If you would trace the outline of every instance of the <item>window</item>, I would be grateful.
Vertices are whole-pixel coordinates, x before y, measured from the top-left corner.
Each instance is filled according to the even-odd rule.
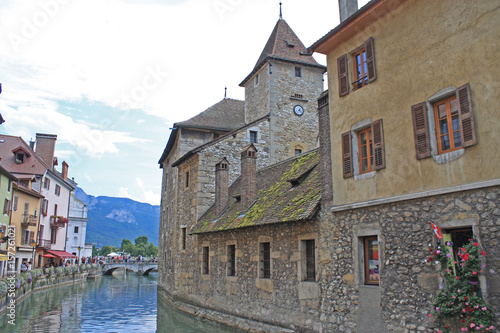
[[[373,170],[373,155],[371,131],[371,127],[366,129],[359,132],[358,133],[359,155],[360,153],[359,160],[359,167],[360,173],[365,173]]]
[[[252,143],[257,143],[257,131],[249,131],[250,141]]]
[[[385,168],[385,148],[383,130],[383,123],[382,119],[374,121],[367,119],[357,124],[348,132],[343,133],[341,138],[342,148],[343,177],[347,178],[369,172]],[[358,163],[354,163],[354,158],[358,158]]]
[[[315,259],[315,241],[316,240],[313,239],[309,240],[304,240],[302,241],[304,260],[305,258],[305,274],[303,280],[306,281],[315,281],[316,279],[315,264],[316,266]]]
[[[474,239],[473,231],[471,227],[466,227],[462,228],[456,229],[443,230],[443,235],[442,244],[446,244],[451,241],[452,245],[451,247],[452,251],[452,258],[451,262],[455,262],[455,258],[458,258],[458,253],[460,248],[467,244],[472,239]],[[459,271],[453,266],[455,276]],[[444,245],[444,247],[449,249],[450,247]]]
[[[30,235],[31,231],[27,229],[24,229],[22,235],[22,245],[29,245],[30,241]]]
[[[16,163],[20,164],[24,163],[25,159],[25,154],[23,153],[17,153],[16,156]]]
[[[74,232],[76,235],[79,231],[79,228],[80,227],[76,226],[74,228]]]
[[[12,180],[9,179],[8,184],[7,190],[10,194],[11,191],[12,185]]]
[[[60,196],[61,187],[60,186],[56,184],[55,189],[55,194],[56,196]]]
[[[450,155],[449,153],[456,151],[462,151],[462,149],[473,145],[477,143],[472,104],[470,84],[468,83],[458,88],[450,87],[442,90],[437,93],[427,101],[411,106],[416,154],[416,159],[421,159],[433,156],[437,160],[441,154]],[[453,159],[447,158],[445,162]]]
[[[189,171],[186,171],[185,176],[185,186],[186,188],[189,187],[190,177]]]
[[[353,86],[354,90],[358,89],[368,84],[366,54],[365,48],[363,48],[353,54],[354,75],[354,79]]]
[[[295,156],[301,154],[302,152],[302,150],[300,149],[295,149]]]
[[[259,84],[259,80],[260,74],[257,74],[254,79],[254,86],[257,86]]]
[[[4,204],[4,211],[3,213],[7,215],[9,215],[10,209],[10,200],[7,198],[6,197]]]
[[[44,229],[44,225],[41,225],[40,223],[38,236],[39,238],[39,242],[38,240],[39,245],[42,245],[43,235]]]
[[[184,250],[186,249],[187,239],[187,228],[185,227],[181,227],[181,249]]]
[[[354,70],[353,81],[352,83],[354,91],[376,80],[377,77],[375,64],[374,41],[371,36],[369,39],[365,41],[364,45],[351,53],[351,59]],[[349,75],[348,71],[349,65],[349,59],[348,54],[344,54],[337,59],[338,84],[339,88],[339,96],[341,97],[349,94]]]
[[[236,274],[236,247],[233,243],[233,245],[228,245],[227,248],[227,275],[230,276],[235,276]]]
[[[301,67],[295,67],[295,77],[299,77],[303,76],[301,74]]]
[[[25,202],[24,207],[24,214],[26,217],[29,213],[29,202]]]
[[[45,217],[48,213],[48,205],[49,203],[47,199],[42,199],[42,213]]]
[[[16,211],[17,211],[18,203],[18,199],[19,199],[17,195],[15,197],[14,195],[13,204],[13,210]]]
[[[45,189],[49,190],[50,188],[50,180],[49,178],[45,178],[44,183],[44,189]]]
[[[202,274],[206,274],[205,275],[209,274],[209,248],[207,245],[206,247],[202,247]]]
[[[57,228],[51,228],[51,243],[54,244],[56,243],[57,237]]]
[[[364,238],[364,268],[365,284],[370,284],[379,285],[379,259],[378,244],[378,240],[377,236],[370,236]]]
[[[265,243],[260,243],[260,272],[259,274],[260,278],[266,279],[270,279],[271,277],[271,259],[270,246],[270,242],[263,242]]]
[[[25,179],[21,179],[23,180],[19,180],[19,182],[18,182],[20,186],[22,186],[26,188],[29,188],[29,180]]]

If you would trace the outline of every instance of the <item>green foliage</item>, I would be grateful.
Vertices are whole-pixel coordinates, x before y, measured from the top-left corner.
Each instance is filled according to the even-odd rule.
[[[104,245],[100,251],[99,255],[103,256],[107,256],[109,254],[113,252],[118,251],[117,247],[113,246],[110,246],[106,245],[105,247]]]
[[[451,242],[443,245],[438,245],[437,250],[430,249],[432,256],[427,259],[439,265],[441,270],[440,275],[443,280],[443,285],[433,300],[433,310],[431,316],[436,317],[435,322],[440,329],[439,332],[449,332],[449,328],[446,323],[449,319],[460,321],[461,327],[461,331],[487,331],[494,330],[492,324],[494,315],[489,307],[476,291],[477,277],[482,271],[481,257],[486,255],[485,251],[480,250],[477,242],[471,240],[465,246],[459,249],[457,261],[453,261]]]
[[[65,273],[64,267],[56,267],[55,270],[56,275],[61,275]]]
[[[99,249],[94,245],[92,245],[92,257],[95,257],[99,255]]]
[[[6,280],[0,280],[0,296],[4,296],[7,292],[8,288],[8,284],[7,284]]]

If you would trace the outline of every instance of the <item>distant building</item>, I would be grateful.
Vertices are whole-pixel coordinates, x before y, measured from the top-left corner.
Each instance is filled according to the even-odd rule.
[[[8,251],[8,239],[9,241],[8,229],[10,222],[10,214],[13,198],[13,185],[17,180],[17,178],[0,165],[0,209],[2,210],[0,216],[0,278],[5,277],[8,269],[7,264],[9,258]]]
[[[85,244],[88,217],[87,219],[87,206],[75,197],[75,192],[71,192],[68,220],[67,238],[66,247],[66,251],[78,257],[80,261],[82,257],[87,257],[92,255],[92,244]],[[74,185],[76,188],[76,183]]]

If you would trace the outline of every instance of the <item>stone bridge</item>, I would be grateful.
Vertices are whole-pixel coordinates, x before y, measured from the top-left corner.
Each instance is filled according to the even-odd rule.
[[[105,275],[111,275],[116,269],[123,268],[127,270],[130,270],[142,275],[147,275],[153,270],[158,269],[158,263],[142,262],[117,262],[115,263],[105,263],[102,269]]]

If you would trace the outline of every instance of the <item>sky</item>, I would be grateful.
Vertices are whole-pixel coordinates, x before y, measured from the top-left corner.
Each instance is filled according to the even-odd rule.
[[[0,127],[0,133],[21,137],[27,142],[35,139],[36,133],[57,134],[56,155],[59,161],[58,172],[64,160],[69,164],[69,174],[88,195],[123,197],[155,205],[160,205],[162,174],[158,162],[165,147],[173,124],[191,118],[224,98],[225,86],[228,98],[244,100],[244,89],[238,85],[252,70],[279,17],[280,0],[0,0],[0,81],[3,90],[0,96],[0,113],[6,121]],[[282,0],[282,15],[307,48],[339,24],[338,0]],[[315,58],[320,64],[327,64],[324,56],[316,53]],[[369,0],[359,0],[360,7]]]

